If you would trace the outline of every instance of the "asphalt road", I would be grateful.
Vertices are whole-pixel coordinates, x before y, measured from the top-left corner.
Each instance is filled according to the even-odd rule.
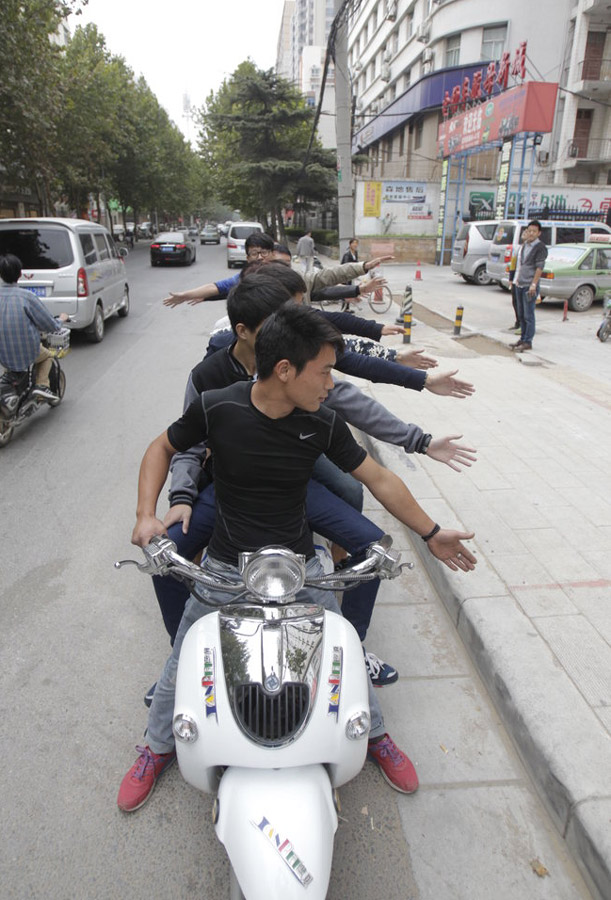
[[[203,355],[210,326],[225,311],[222,302],[168,310],[159,301],[169,292],[226,275],[224,245],[198,247],[197,263],[189,268],[150,268],[145,245],[139,244],[127,260],[131,292],[130,317],[108,321],[105,340],[92,346],[76,335],[64,366],[68,384],[63,404],[32,419],[0,453],[3,534],[0,615],[2,658],[0,704],[3,738],[0,892],[3,898],[162,900],[167,897],[226,897],[228,865],[210,820],[211,800],[184,784],[176,767],[164,778],[146,807],[129,817],[118,812],[115,801],[120,779],[133,761],[147,718],[141,697],[157,676],[170,647],[148,581],[133,569],[113,570],[113,560],[138,556],[129,539],[134,520],[138,464],[148,443],[180,413],[187,372]],[[434,592],[422,573],[409,584],[410,602],[427,616],[420,626],[405,624],[401,639],[430,649],[425,665],[470,701],[468,709],[444,693],[445,730],[454,715],[464,763],[460,778],[482,780],[482,789],[493,786],[485,817],[468,836],[426,829],[428,803],[443,804],[460,831],[460,784],[409,799],[392,793],[371,763],[342,793],[343,808],[329,898],[431,898],[575,898],[588,896],[547,820],[466,657],[442,612],[430,606]],[[441,762],[448,749],[439,747],[435,692],[430,692],[428,744]],[[556,880],[533,875],[531,860],[539,852]]]

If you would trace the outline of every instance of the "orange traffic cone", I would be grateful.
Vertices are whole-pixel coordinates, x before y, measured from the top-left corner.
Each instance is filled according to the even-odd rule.
[[[417,281],[421,281],[422,279],[422,275],[420,265],[422,264],[418,260],[415,275],[415,280]]]

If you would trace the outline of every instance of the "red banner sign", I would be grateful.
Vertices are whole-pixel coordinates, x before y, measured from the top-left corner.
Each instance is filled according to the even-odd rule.
[[[438,139],[440,152],[444,157],[485,144],[492,141],[505,139],[521,132],[533,132],[546,133],[552,130],[558,83],[536,82],[527,82],[496,95],[464,112],[443,121],[439,127]]]

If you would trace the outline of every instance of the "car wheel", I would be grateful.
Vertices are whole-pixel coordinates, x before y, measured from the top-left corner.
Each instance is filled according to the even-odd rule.
[[[88,341],[94,343],[100,343],[104,337],[105,326],[103,312],[101,304],[99,302],[96,306],[93,322],[88,331],[86,332]]]
[[[128,316],[130,307],[129,293],[129,289],[127,285],[124,285],[124,291],[122,305],[118,310],[117,313],[120,318],[124,318]]]
[[[478,267],[474,274],[473,279],[474,283],[480,286],[490,285],[491,279],[486,270],[485,265],[481,265],[483,266]]]
[[[585,311],[591,307],[594,299],[594,292],[590,286],[586,285],[581,285],[568,300],[568,305],[571,310],[578,312]]]
[[[196,253],[194,253],[191,262],[191,264],[194,264],[196,261]]]

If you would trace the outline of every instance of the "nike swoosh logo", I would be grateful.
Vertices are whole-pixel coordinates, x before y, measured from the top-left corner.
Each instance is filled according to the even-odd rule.
[[[304,440],[311,437],[316,435],[316,432],[313,432],[315,433],[305,434],[300,433],[299,438],[300,440]]]

